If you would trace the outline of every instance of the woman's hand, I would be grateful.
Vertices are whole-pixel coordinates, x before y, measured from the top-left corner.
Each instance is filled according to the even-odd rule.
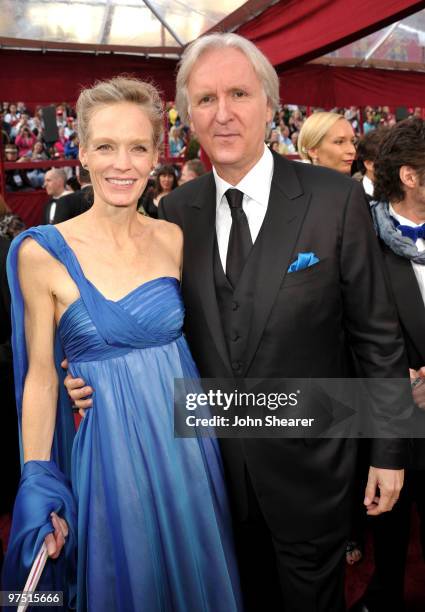
[[[51,515],[51,521],[54,528],[54,532],[48,534],[45,538],[45,542],[47,549],[48,554],[50,558],[54,559],[58,558],[67,538],[68,534],[68,526],[65,520],[61,518],[54,512]]]

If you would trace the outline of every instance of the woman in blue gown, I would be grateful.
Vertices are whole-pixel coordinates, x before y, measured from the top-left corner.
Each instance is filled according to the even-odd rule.
[[[140,216],[135,207],[158,156],[162,125],[162,103],[154,87],[134,79],[116,78],[81,93],[77,106],[82,162],[90,171],[95,197],[93,208],[82,215],[57,226],[42,226],[23,233],[13,243],[9,260],[9,275],[13,302],[14,350],[18,410],[22,426],[23,472],[15,508],[3,579],[3,589],[21,590],[40,545],[45,541],[50,555],[38,589],[64,590],[65,605],[78,611],[167,612],[236,612],[242,609],[221,461],[216,440],[209,438],[174,439],[173,432],[173,387],[175,378],[194,378],[198,375],[182,332],[184,312],[179,286],[182,246],[181,231],[174,225]],[[94,389],[93,406],[82,421],[75,438],[69,401],[62,387],[60,362],[66,356],[72,376],[84,378]]]

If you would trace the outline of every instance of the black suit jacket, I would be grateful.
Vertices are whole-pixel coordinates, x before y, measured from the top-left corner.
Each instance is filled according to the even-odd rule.
[[[274,170],[268,207],[261,231],[267,240],[258,262],[258,277],[254,288],[254,308],[243,366],[243,376],[253,378],[336,378],[349,376],[352,371],[348,353],[353,350],[362,375],[369,377],[407,377],[407,364],[403,341],[394,306],[384,275],[382,258],[361,187],[357,182],[333,171],[274,156]],[[221,445],[231,494],[238,513],[243,516],[246,503],[244,480],[245,464],[269,526],[284,537],[295,540],[313,537],[339,523],[349,508],[349,486],[355,462],[356,446],[353,440],[290,440],[246,439],[241,441],[223,440]],[[210,173],[184,185],[161,200],[160,215],[183,228],[185,238],[182,288],[186,311],[185,331],[195,360],[203,377],[229,378],[233,376],[217,304],[213,273],[213,257],[215,233],[216,194],[214,176]],[[370,463],[378,467],[402,467],[405,460],[405,444],[401,441],[375,440]],[[287,275],[288,267],[299,252],[312,252],[320,259],[319,264]]]
[[[414,369],[418,369],[425,365],[425,307],[410,260],[397,255],[381,241],[382,250],[389,280],[395,301],[407,351],[409,366]],[[425,469],[425,440],[417,439],[410,443],[412,468]],[[424,426],[422,421],[422,432]]]
[[[56,208],[53,223],[56,224],[68,220],[81,214],[90,208],[93,203],[93,191],[91,186],[88,186],[75,192],[66,195],[56,200]],[[51,206],[54,201],[50,201],[45,206],[41,223],[44,224],[49,224],[49,215]]]

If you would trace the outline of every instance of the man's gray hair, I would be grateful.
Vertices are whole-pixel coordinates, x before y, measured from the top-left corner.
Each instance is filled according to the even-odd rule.
[[[192,69],[197,60],[206,52],[217,49],[233,48],[242,52],[251,63],[262,85],[269,104],[275,113],[280,103],[279,90],[279,80],[275,69],[263,53],[249,40],[233,33],[214,33],[199,38],[190,44],[183,53],[176,78],[176,106],[182,121],[187,124],[190,119],[190,109],[187,86]]]
[[[59,168],[53,167],[49,170],[56,178],[60,178],[63,182],[64,187],[65,187],[67,180],[67,176],[66,172],[63,168]]]

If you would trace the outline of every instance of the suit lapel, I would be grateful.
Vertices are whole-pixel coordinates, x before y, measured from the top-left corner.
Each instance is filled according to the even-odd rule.
[[[259,344],[278,292],[288,269],[304,218],[308,208],[310,197],[304,194],[293,166],[280,156],[274,154],[274,170],[267,212],[258,238],[263,242],[258,261],[258,278],[256,283],[253,310],[252,325],[246,353],[244,376],[248,370]]]
[[[190,282],[196,284],[198,293],[201,299],[207,323],[220,355],[227,368],[231,372],[230,362],[217,302],[215,287],[213,267],[214,245],[216,231],[215,227],[216,221],[216,189],[212,172],[206,178],[206,186],[200,190],[198,196],[192,205],[185,232],[187,248],[185,259],[190,262]]]
[[[411,341],[420,355],[425,359],[425,307],[413,269],[410,260],[396,255],[388,247],[384,247],[384,255],[398,311],[399,317],[406,332],[409,336]]]

